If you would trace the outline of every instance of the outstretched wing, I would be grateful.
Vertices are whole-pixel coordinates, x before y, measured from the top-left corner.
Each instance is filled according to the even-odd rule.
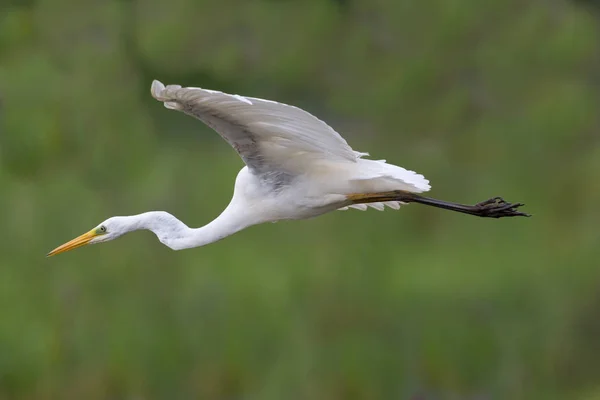
[[[296,107],[268,100],[233,95],[211,90],[173,85],[164,86],[161,82],[155,80],[150,88],[153,97],[163,102],[166,108],[178,110],[197,118],[216,131],[236,150],[247,165],[257,173],[283,172],[289,174],[302,174],[315,160],[322,159],[355,163],[363,154],[354,151],[340,135],[329,126],[309,113]]]

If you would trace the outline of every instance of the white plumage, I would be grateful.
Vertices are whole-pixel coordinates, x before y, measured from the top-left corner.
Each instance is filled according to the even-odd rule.
[[[154,80],[151,90],[153,96],[168,108],[180,111],[199,119],[219,133],[240,155],[252,172],[273,179],[274,185],[279,178],[284,185],[285,179],[294,178],[298,181],[303,178],[309,181],[311,192],[326,194],[372,193],[394,190],[404,190],[418,193],[430,190],[429,181],[419,174],[394,165],[388,164],[383,160],[370,160],[361,158],[369,154],[354,151],[342,136],[324,122],[307,112],[296,107],[272,101],[227,94],[216,91],[197,88],[183,88],[177,85],[166,86]],[[368,203],[371,208],[383,210],[384,203]],[[399,208],[399,202],[386,202],[385,205],[395,209]],[[358,204],[349,206],[361,210],[367,210],[366,204]]]
[[[494,217],[524,215],[513,210],[521,204],[512,205],[496,199],[474,206],[457,205],[415,195],[430,189],[429,181],[421,175],[384,161],[363,158],[369,154],[354,151],[338,133],[324,122],[301,109],[273,101],[228,94],[211,90],[173,85],[166,86],[155,80],[151,87],[152,96],[163,103],[166,108],[180,111],[200,120],[220,134],[238,153],[246,165],[237,175],[232,201],[214,221],[200,228],[190,228],[172,215],[162,211],[150,212],[132,216],[110,218],[89,232],[53,250],[49,256],[84,245],[111,240],[133,230],[148,229],[155,233],[161,242],[176,250],[200,246],[219,240],[252,225],[280,220],[310,218],[338,209],[354,208],[365,211],[368,206],[381,211],[386,206],[397,210],[404,201],[413,201],[475,215]]]

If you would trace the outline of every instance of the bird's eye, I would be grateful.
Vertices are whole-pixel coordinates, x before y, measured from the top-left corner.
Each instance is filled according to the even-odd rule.
[[[105,229],[107,228],[103,225],[99,227],[99,231],[103,233],[105,233],[107,229]]]

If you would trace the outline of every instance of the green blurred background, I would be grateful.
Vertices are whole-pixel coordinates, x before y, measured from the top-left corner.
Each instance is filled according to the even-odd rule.
[[[0,0],[0,399],[278,399],[417,399],[422,400],[553,399],[600,400],[600,17],[598,1],[559,0]],[[166,209],[194,227],[213,219],[228,203],[241,160],[218,135],[190,117],[163,108],[149,94],[151,79],[277,100],[302,107],[331,123],[355,148],[422,173],[432,181],[434,197],[472,204],[495,195],[526,203],[532,219],[486,220],[410,204],[400,211],[336,212],[312,220],[256,226],[205,248],[175,252],[161,245],[151,233],[135,233],[113,242],[46,259],[46,252],[112,216]]]

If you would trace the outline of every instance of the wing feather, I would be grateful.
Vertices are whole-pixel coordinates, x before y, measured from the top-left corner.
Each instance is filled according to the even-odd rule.
[[[165,107],[183,112],[198,119],[217,132],[236,150],[248,167],[260,173],[270,173],[278,171],[294,174],[302,173],[314,159],[336,160],[353,163],[364,154],[353,151],[344,138],[324,122],[300,108],[268,100],[229,94],[211,90],[173,85],[164,86],[161,82],[155,80],[152,84],[151,90],[153,97],[164,103]]]

